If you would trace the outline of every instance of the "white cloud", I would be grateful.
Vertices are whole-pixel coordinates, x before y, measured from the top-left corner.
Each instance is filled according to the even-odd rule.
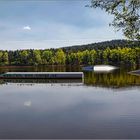
[[[23,30],[31,30],[31,27],[29,26],[25,26],[24,25]]]
[[[25,103],[24,101],[24,106],[30,107],[32,103],[31,101],[26,101]]]

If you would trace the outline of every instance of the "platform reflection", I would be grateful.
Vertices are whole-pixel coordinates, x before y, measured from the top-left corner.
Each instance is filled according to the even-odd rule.
[[[83,79],[1,79],[0,82],[2,84],[14,84],[27,85],[42,84],[49,84],[54,85],[52,84],[56,85],[54,84],[69,85],[81,85],[85,82],[84,81]]]

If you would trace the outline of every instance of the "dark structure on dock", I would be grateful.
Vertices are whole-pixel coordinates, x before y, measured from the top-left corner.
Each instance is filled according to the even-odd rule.
[[[140,76],[140,70],[134,70],[136,71],[127,72],[130,74]]]
[[[1,73],[0,78],[5,79],[82,79],[83,77],[83,72],[6,72],[8,73],[2,74]]]

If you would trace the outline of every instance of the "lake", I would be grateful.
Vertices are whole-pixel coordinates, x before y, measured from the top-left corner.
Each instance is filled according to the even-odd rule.
[[[84,139],[93,138],[114,138],[118,139],[120,138],[124,139],[133,138],[140,138],[140,76],[136,76],[126,73],[137,68],[122,68],[116,70],[109,73],[104,73],[84,72],[85,77],[83,83],[80,81],[62,81],[34,80],[0,80],[0,138],[25,138],[23,139],[30,138],[51,138],[61,138],[59,139],[66,138],[86,138]],[[22,67],[0,68],[0,72],[17,71],[81,71],[81,67],[77,66],[70,67],[70,66],[65,67],[59,66],[44,66],[40,67]]]

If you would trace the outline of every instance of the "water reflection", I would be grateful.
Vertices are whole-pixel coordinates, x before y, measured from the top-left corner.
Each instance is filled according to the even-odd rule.
[[[112,91],[107,89],[91,87],[82,86],[78,89],[77,86],[67,87],[56,86],[55,88],[43,86],[44,85],[28,86],[24,86],[20,87],[16,85],[5,85],[1,86],[0,99],[0,138],[12,138],[16,139],[21,138],[33,138],[31,139],[40,138],[61,138],[59,139],[66,138],[76,138],[87,138],[139,138],[140,136],[139,129],[140,131],[140,111],[139,113],[140,96],[137,89],[133,89],[131,93],[127,90],[120,92],[112,93]]]
[[[138,76],[131,75],[126,72],[128,71],[122,70],[116,70],[116,71],[111,73],[101,74],[102,73],[98,74],[93,72],[89,72],[85,73],[85,80],[84,80],[86,85],[97,86],[112,88],[121,88],[125,87],[140,86],[140,77]]]
[[[140,96],[139,92],[140,86],[140,77],[135,76],[127,74],[128,70],[121,69],[111,73],[99,74],[92,72],[84,73],[85,77],[84,81],[84,85],[75,86],[75,83],[80,81],[75,81],[73,86],[62,86],[64,83],[69,82],[71,85],[73,81],[59,81],[55,80],[54,81],[39,79],[41,80],[25,80],[21,79],[15,80],[1,80],[0,91],[0,138],[6,139],[10,138],[17,139],[44,139],[59,139],[89,139],[103,139],[120,138],[125,139],[136,138],[140,138],[140,113],[139,109],[140,103]],[[33,71],[34,68],[25,68],[23,69],[8,69],[8,71]],[[77,69],[71,68],[72,69],[64,68],[64,70],[69,71],[80,71],[80,68]],[[49,69],[45,67],[44,71],[49,71]],[[37,68],[36,70],[43,69],[44,68]],[[49,86],[52,84],[57,84],[54,86]],[[62,71],[62,68],[58,69]],[[131,86],[131,92],[129,89]],[[117,90],[122,89],[124,90]]]
[[[82,78],[80,79],[1,79],[1,83],[42,83],[40,84],[47,83],[83,83],[83,79]]]
[[[1,84],[8,84],[6,85],[10,84],[14,84],[12,85],[16,84],[20,86],[26,86],[24,85],[33,86],[39,84],[43,85],[42,84],[54,86],[58,85],[65,86],[79,86],[85,84],[82,82],[84,82],[82,78],[80,79],[1,79]]]
[[[135,86],[140,86],[140,76],[137,76],[128,74],[128,71],[135,70],[132,68],[122,68],[106,73],[97,73],[92,71],[84,72],[84,80],[80,79],[70,80],[46,80],[32,79],[26,80],[20,79],[2,80],[1,78],[0,83],[0,84],[15,83],[20,83],[20,85],[24,85],[24,83],[30,83],[30,85],[38,84],[40,83],[49,84],[53,84],[57,83],[63,85],[67,83],[78,83],[76,84],[84,83],[85,87],[86,86],[103,87],[116,89],[125,88],[129,88]],[[83,69],[79,66],[73,66],[75,67],[67,66],[44,66],[40,67],[23,67],[1,68],[0,71],[1,73],[11,71],[44,71],[61,71],[63,72],[68,71],[66,72],[73,71],[80,71]]]

